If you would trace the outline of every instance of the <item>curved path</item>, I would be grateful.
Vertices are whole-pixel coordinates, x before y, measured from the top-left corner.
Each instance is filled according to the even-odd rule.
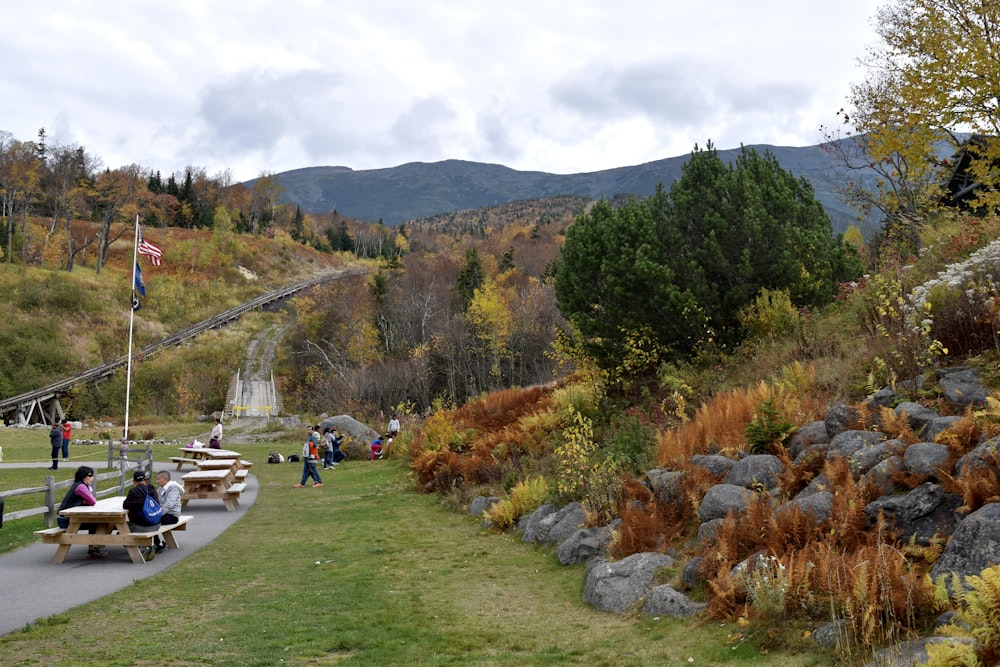
[[[42,618],[65,611],[117,591],[137,581],[151,576],[169,567],[209,543],[239,520],[256,500],[260,484],[254,475],[247,475],[247,489],[241,494],[238,509],[230,513],[218,500],[192,500],[184,509],[184,513],[195,517],[188,525],[187,530],[176,533],[179,549],[167,549],[145,564],[133,564],[123,548],[108,547],[109,559],[87,560],[85,547],[73,547],[62,564],[51,563],[57,546],[38,542],[0,556],[0,599],[2,603],[0,614],[0,635],[8,634]],[[107,462],[87,464],[99,469]],[[156,469],[165,468],[161,463]]]

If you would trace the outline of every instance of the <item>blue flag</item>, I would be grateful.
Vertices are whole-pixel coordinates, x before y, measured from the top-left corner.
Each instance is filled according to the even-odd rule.
[[[146,295],[145,288],[140,268],[136,261],[135,268],[135,272],[134,276],[135,280],[134,285],[135,289],[140,295],[144,296]]]

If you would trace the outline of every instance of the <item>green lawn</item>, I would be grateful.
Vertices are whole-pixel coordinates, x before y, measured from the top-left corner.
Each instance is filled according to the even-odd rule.
[[[398,461],[352,461],[324,474],[324,488],[294,489],[302,468],[297,464],[266,465],[266,453],[273,448],[288,454],[295,444],[240,446],[260,482],[259,498],[243,519],[213,543],[165,571],[98,601],[48,619],[0,639],[0,665],[477,665],[733,665],[755,664],[808,665],[830,664],[830,660],[811,654],[763,655],[747,642],[726,642],[737,629],[720,624],[620,616],[595,611],[582,602],[583,566],[562,567],[551,553],[521,543],[519,537],[483,532],[474,518],[444,510],[433,496],[414,494],[406,468]],[[164,461],[171,453],[164,449],[156,458]]]

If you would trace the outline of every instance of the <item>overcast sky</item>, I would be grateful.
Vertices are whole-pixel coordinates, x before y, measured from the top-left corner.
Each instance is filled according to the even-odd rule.
[[[836,113],[865,72],[857,63],[874,43],[873,20],[881,1],[737,0],[357,0],[176,0],[154,3],[131,0],[0,0],[5,28],[0,39],[0,128],[27,142],[44,126],[52,143],[79,144],[110,168],[136,163],[171,174],[193,164],[213,175],[230,168],[236,181],[308,166],[336,165],[369,169],[455,158],[555,173],[589,172],[683,155],[711,139],[719,149],[751,144],[806,146],[821,143],[820,125],[836,125]]]

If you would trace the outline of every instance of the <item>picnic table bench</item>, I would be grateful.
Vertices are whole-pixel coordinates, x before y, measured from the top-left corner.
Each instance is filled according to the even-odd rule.
[[[37,531],[33,534],[41,536],[43,543],[59,545],[52,563],[63,563],[72,545],[105,546],[123,546],[133,563],[146,563],[138,547],[151,547],[155,536],[161,536],[168,548],[179,548],[173,531],[187,529],[187,524],[194,516],[181,515],[177,523],[166,525],[162,524],[155,530],[147,532],[132,532],[128,524],[127,512],[123,507],[124,495],[99,500],[94,506],[77,506],[61,511],[60,515],[69,519],[69,526],[65,529],[57,527]],[[82,525],[94,524],[94,532],[81,532]]]
[[[239,496],[246,488],[246,482],[235,482],[236,474],[232,468],[215,470],[199,470],[185,474],[181,477],[184,487],[184,492],[181,497],[182,507],[186,507],[188,502],[195,499],[221,499],[228,511],[235,511],[239,501]]]

